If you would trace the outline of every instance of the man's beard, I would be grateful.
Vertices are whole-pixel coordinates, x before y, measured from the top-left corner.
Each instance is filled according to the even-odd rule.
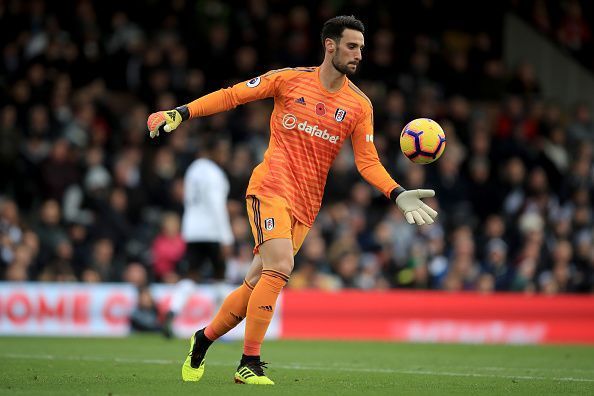
[[[348,64],[341,64],[336,61],[336,59],[338,56],[338,51],[335,56],[332,59],[332,64],[335,69],[339,72],[348,76],[352,76],[356,73],[358,69],[358,65],[357,64],[354,70],[350,69]]]

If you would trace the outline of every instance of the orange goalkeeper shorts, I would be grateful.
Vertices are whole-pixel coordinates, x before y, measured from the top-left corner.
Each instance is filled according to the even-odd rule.
[[[249,195],[246,199],[247,210],[250,224],[255,241],[254,254],[258,253],[259,246],[267,240],[279,238],[284,238],[292,240],[294,256],[298,252],[310,228],[299,221],[293,216],[290,208],[286,200],[280,197],[257,197],[253,195]]]

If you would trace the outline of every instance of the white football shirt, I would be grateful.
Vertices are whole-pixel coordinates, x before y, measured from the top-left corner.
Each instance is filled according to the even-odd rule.
[[[182,220],[182,236],[186,242],[218,242],[224,245],[229,245],[233,243],[234,239],[231,228],[226,204],[229,191],[229,182],[223,170],[211,159],[201,158],[194,161],[188,168],[184,178],[184,214]]]

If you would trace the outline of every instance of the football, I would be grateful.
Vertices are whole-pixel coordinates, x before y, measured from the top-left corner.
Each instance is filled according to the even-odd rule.
[[[428,118],[419,118],[411,121],[403,128],[400,138],[400,143],[401,149],[404,155],[413,162],[419,164],[427,164],[435,161],[443,154],[446,144],[446,137],[444,131],[438,123]]]

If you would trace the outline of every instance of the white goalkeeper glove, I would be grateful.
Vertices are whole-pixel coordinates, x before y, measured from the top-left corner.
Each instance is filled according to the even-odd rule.
[[[147,121],[147,125],[150,133],[150,137],[153,138],[159,136],[159,132],[163,131],[169,133],[176,129],[181,123],[183,121],[189,119],[189,111],[187,106],[181,106],[171,110],[161,111],[150,114]]]
[[[392,199],[395,195],[395,201],[400,210],[402,211],[408,223],[420,225],[434,223],[434,220],[438,213],[422,201],[421,198],[433,197],[435,194],[435,190],[421,189],[412,190],[408,191],[401,187],[399,187],[392,192]]]

